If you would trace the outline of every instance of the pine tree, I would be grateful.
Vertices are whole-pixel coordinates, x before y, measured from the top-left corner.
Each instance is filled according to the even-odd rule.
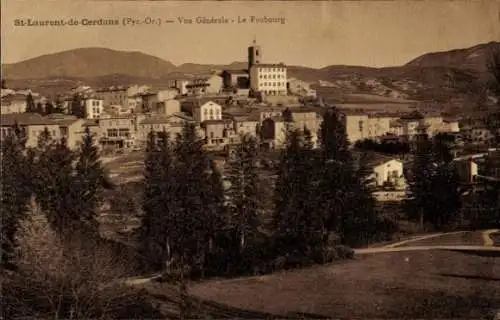
[[[45,115],[49,115],[53,113],[56,113],[55,110],[56,109],[52,103],[48,102],[46,102],[45,105],[44,109],[44,113]]]
[[[213,160],[211,162],[211,169],[209,185],[210,193],[209,200],[211,205],[207,208],[212,217],[209,222],[210,236],[209,251],[213,252],[215,244],[215,239],[222,233],[228,230],[228,215],[226,205],[225,189],[223,183],[223,178],[221,172]]]
[[[80,94],[75,94],[71,103],[71,114],[79,118],[85,118],[85,112],[82,104],[83,102],[83,100]]]
[[[144,256],[148,257],[148,262],[152,264],[154,268],[162,267],[162,259],[164,256],[164,252],[162,249],[164,243],[158,244],[157,237],[164,232],[159,227],[159,216],[162,214],[161,209],[161,200],[159,196],[161,193],[161,182],[160,175],[162,169],[159,162],[159,155],[157,143],[157,137],[155,132],[151,131],[148,135],[144,165],[145,169],[144,174],[144,182],[145,184],[143,196],[143,205],[142,203],[143,215],[140,236],[141,246]]]
[[[348,194],[349,196],[347,215],[344,215],[342,232],[344,242],[351,245],[367,244],[374,239],[377,230],[375,230],[377,218],[375,207],[375,201],[372,195],[372,183],[374,182],[372,176],[372,169],[368,166],[369,160],[369,155],[364,151],[360,157],[357,165],[352,176],[352,180],[348,185],[351,189]]]
[[[328,241],[332,232],[336,233],[343,242],[343,237],[344,219],[349,215],[348,208],[352,199],[354,176],[352,157],[349,150],[349,144],[343,123],[339,113],[334,107],[325,112],[319,133],[319,138],[321,147],[318,168],[320,169],[317,196],[317,211],[321,216],[323,220],[323,228],[322,232],[324,241]]]
[[[33,97],[31,93],[29,93],[26,98],[26,113],[35,113],[37,110]]]
[[[410,192],[407,203],[407,211],[410,217],[419,219],[422,228],[426,222],[432,224],[437,230],[449,226],[456,221],[461,204],[460,188],[459,178],[456,169],[453,164],[449,146],[438,139],[430,140],[427,134],[423,134],[417,137],[417,141],[415,142],[413,166],[407,177]]]
[[[44,107],[41,102],[40,102],[36,103],[36,105],[35,112],[41,115],[45,115],[45,111]]]
[[[11,269],[15,268],[15,264],[14,260],[17,245],[15,237],[21,221],[25,218],[29,211],[28,203],[31,196],[31,191],[29,188],[30,177],[26,174],[29,173],[27,159],[25,155],[25,138],[20,128],[16,125],[13,133],[8,134],[4,139],[1,145],[1,158],[2,168],[1,173],[0,194],[2,206],[2,219],[0,224],[1,244],[1,264],[6,268]]]
[[[436,171],[433,161],[433,146],[427,134],[424,134],[416,137],[415,145],[413,151],[413,163],[411,169],[407,173],[406,179],[409,186],[407,198],[408,199],[405,205],[410,218],[419,219],[421,228],[424,228],[425,217],[425,213],[432,209],[432,180]]]
[[[315,199],[315,190],[314,179],[314,169],[312,155],[312,143],[310,140],[310,132],[306,133],[308,137],[304,137],[304,135],[298,128],[288,132],[286,147],[282,152],[278,172],[278,176],[275,189],[275,210],[273,218],[274,222],[274,227],[279,238],[283,240],[285,253],[290,253],[293,251],[304,256],[308,255],[317,244],[319,231],[321,231],[321,221],[316,221],[316,217],[312,211],[314,208],[312,204]]]
[[[260,209],[259,179],[257,165],[258,148],[256,139],[248,135],[242,135],[240,144],[236,148],[233,158],[228,161],[227,175],[226,176],[230,186],[227,192],[229,203],[230,222],[239,237],[239,247],[242,251],[246,246],[247,242],[252,236],[256,234],[259,221],[258,217]]]
[[[175,229],[172,236],[175,240],[175,251],[186,258],[186,263],[192,265],[204,260],[204,256],[206,252],[210,236],[210,223],[212,216],[211,211],[205,209],[211,205],[210,175],[209,160],[203,148],[203,142],[198,135],[196,128],[194,124],[188,123],[184,125],[182,132],[178,137],[175,143],[174,152],[176,156],[175,175],[177,191],[174,201],[176,210],[174,215]]]
[[[51,226],[58,234],[61,239],[65,241],[72,237],[74,232],[79,230],[80,225],[79,220],[79,213],[76,205],[74,185],[74,163],[77,155],[67,148],[65,141],[52,141],[49,133],[46,128],[39,137],[34,163],[36,196],[36,200],[40,207],[46,215]]]
[[[98,230],[98,223],[96,219],[97,211],[101,203],[103,190],[113,187],[100,161],[100,157],[98,148],[95,144],[91,133],[89,127],[86,127],[79,150],[75,170],[74,185],[73,189],[75,194],[75,200],[74,209],[78,215],[75,219],[78,219],[79,231],[97,234]]]

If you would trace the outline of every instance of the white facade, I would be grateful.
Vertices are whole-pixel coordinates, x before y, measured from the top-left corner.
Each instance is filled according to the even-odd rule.
[[[267,95],[287,95],[287,67],[283,64],[269,65],[271,64],[258,64],[252,66],[250,70],[250,86],[253,91],[257,92],[261,92]]]
[[[99,119],[103,113],[103,109],[104,101],[100,99],[89,98],[82,101],[84,105],[85,117],[87,119]]]
[[[403,176],[403,164],[400,160],[392,159],[384,162],[375,166],[374,166],[373,170],[376,186],[383,186],[386,182],[390,182],[395,185],[403,185],[404,181],[401,180]]]
[[[199,122],[203,122],[207,120],[221,120],[222,118],[222,107],[218,104],[212,101],[207,101],[199,107],[195,109],[194,115],[196,120],[197,119]]]

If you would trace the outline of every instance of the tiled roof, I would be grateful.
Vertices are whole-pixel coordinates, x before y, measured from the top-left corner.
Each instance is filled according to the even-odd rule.
[[[255,64],[252,66],[263,67],[285,67],[287,66],[283,63],[277,63],[273,64],[267,63],[258,63],[260,64]]]
[[[1,126],[12,126],[16,124],[23,125],[54,125],[58,124],[48,117],[44,117],[39,114],[35,113],[21,113],[19,114],[2,114],[0,117],[1,120],[0,123]]]
[[[189,122],[193,121],[193,118],[190,117],[180,113],[176,113],[176,114],[166,116],[164,115],[160,115],[154,116],[147,118],[140,122],[140,124],[162,124],[169,123],[169,119],[176,117],[186,121]]]
[[[221,119],[219,120],[206,120],[202,123],[205,125],[218,124],[224,124],[230,122],[230,120],[226,119]]]

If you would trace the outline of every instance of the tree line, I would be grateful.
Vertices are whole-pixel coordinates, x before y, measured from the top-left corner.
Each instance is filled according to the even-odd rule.
[[[172,137],[166,132],[151,132],[148,137],[144,163],[144,181],[142,205],[142,225],[139,231],[139,259],[143,270],[165,270],[179,282],[186,297],[184,276],[229,276],[272,272],[279,269],[329,262],[335,259],[353,257],[349,247],[390,239],[392,230],[397,229],[397,222],[378,216],[372,193],[372,173],[365,154],[355,158],[351,150],[341,115],[334,107],[324,113],[316,148],[311,132],[306,128],[295,128],[290,119],[287,125],[285,146],[276,165],[271,168],[275,177],[272,187],[263,183],[262,170],[264,166],[257,138],[243,135],[223,168],[219,168],[204,148],[194,124],[186,124],[179,135]],[[64,140],[54,141],[47,129],[42,133],[35,148],[26,148],[23,130],[17,126],[2,142],[2,204],[5,212],[2,223],[2,264],[15,270],[17,253],[16,236],[21,221],[31,214],[30,204],[36,204],[46,216],[49,225],[64,246],[69,259],[72,244],[83,238],[99,237],[98,213],[104,190],[112,187],[99,160],[99,152],[87,127],[80,148],[76,152],[68,149]],[[413,145],[414,162],[406,176],[409,182],[408,217],[430,223],[436,228],[446,228],[456,221],[461,203],[457,177],[449,155],[449,148],[423,135]],[[264,203],[267,198],[272,198],[272,211],[266,210]]]

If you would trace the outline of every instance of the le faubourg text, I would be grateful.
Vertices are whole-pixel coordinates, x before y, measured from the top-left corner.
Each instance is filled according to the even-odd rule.
[[[26,18],[14,20],[14,26],[19,27],[57,27],[100,26],[125,26],[129,27],[154,25],[159,26],[169,24],[192,25],[227,24],[286,24],[286,17],[275,17],[263,15],[261,16],[203,16],[187,17],[183,16],[173,17],[133,17],[111,18],[78,18],[56,19],[44,19]]]

